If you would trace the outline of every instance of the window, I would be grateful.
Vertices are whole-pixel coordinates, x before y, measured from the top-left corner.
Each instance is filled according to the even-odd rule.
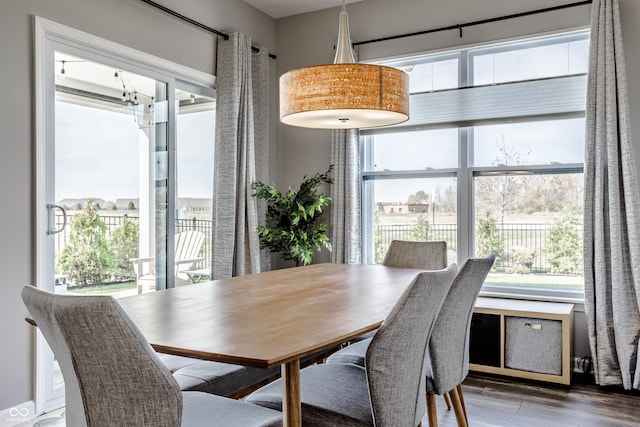
[[[544,299],[580,298],[583,294],[582,237],[583,169],[585,127],[584,118],[589,34],[587,30],[385,62],[409,72],[411,83],[411,120],[393,127],[361,130],[363,195],[363,258],[365,262],[380,263],[391,239],[447,241],[451,261],[461,262],[468,257],[496,252],[497,259],[482,291],[533,296]]]

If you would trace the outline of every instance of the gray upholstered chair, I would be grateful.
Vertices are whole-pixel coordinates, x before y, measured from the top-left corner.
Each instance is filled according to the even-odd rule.
[[[460,267],[438,316],[429,342],[428,351],[425,360],[428,415],[430,426],[437,426],[437,414],[434,394],[451,396],[459,427],[467,424],[467,417],[464,405],[461,384],[468,374],[469,364],[469,335],[471,318],[476,299],[484,281],[494,262],[495,255],[491,254],[485,258],[470,258]],[[346,363],[364,366],[367,348],[371,341],[367,339],[348,346],[331,355],[327,360],[327,364]]]
[[[461,267],[436,320],[431,338],[429,342],[427,356],[425,361],[428,416],[430,427],[437,427],[437,415],[435,399],[435,394],[442,395],[449,394],[451,398],[459,426],[467,426],[468,422],[461,386],[469,371],[469,344],[470,328],[474,305],[481,288],[495,260],[495,253],[483,258],[476,258],[468,259]]]
[[[382,265],[403,268],[419,268],[427,270],[439,270],[447,267],[447,249],[446,242],[442,241],[416,242],[412,241],[392,240],[383,259]]]
[[[23,301],[54,352],[62,371],[65,383],[67,426],[114,426],[118,425],[147,426],[277,426],[283,424],[280,412],[234,400],[201,392],[182,392],[177,382],[138,329],[117,302],[110,296],[80,296],[56,295],[26,285],[22,292]]]
[[[447,267],[447,245],[445,241],[432,241],[424,242],[397,240],[392,240],[388,247],[383,260],[382,265],[401,268],[418,268],[428,270],[439,270]],[[350,351],[355,353],[362,361],[368,342],[365,344],[360,344],[356,347],[339,354],[346,354]],[[349,345],[355,345],[362,341],[368,340],[374,336],[376,331],[374,330],[361,335],[351,340]]]
[[[425,390],[424,359],[428,340],[435,320],[456,272],[456,264],[444,270],[423,272],[416,276],[378,330],[367,350],[365,367],[348,364],[319,364],[301,370],[300,389],[302,405],[302,421],[304,426],[418,426],[426,410],[424,396]],[[278,380],[258,390],[247,397],[246,401],[274,409],[282,409],[282,386]]]
[[[401,268],[418,268],[426,270],[439,270],[447,267],[447,245],[445,241],[436,241],[420,242],[414,241],[392,240],[388,247],[383,260],[382,265]],[[374,337],[376,330],[364,334],[350,341],[351,344]]]
[[[280,367],[265,369],[249,367],[227,363],[203,360],[187,357],[158,353],[158,357],[174,376],[182,391],[199,391],[234,398],[240,398],[280,376]]]

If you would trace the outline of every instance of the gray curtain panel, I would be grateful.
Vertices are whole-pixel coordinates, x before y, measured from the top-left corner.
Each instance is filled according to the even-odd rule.
[[[251,39],[242,33],[233,32],[227,41],[219,37],[217,56],[217,107],[214,170],[214,192],[212,220],[212,278],[216,279],[259,272],[268,269],[268,258],[259,247],[259,240],[256,229],[259,224],[264,222],[265,206],[257,201],[251,189],[253,181],[267,181],[268,149],[268,137],[269,59],[267,50],[260,47],[258,53],[252,53]]]
[[[331,262],[338,263],[357,264],[361,263],[361,211],[360,196],[359,137],[358,129],[351,130],[332,130],[331,135],[331,161],[334,166],[334,182],[331,187],[332,209]]]
[[[592,5],[591,44],[586,119],[584,233],[585,275],[585,305],[591,351],[594,362],[596,382],[601,385],[622,385],[626,389],[638,388],[640,384],[640,372],[638,368],[640,325],[640,206],[638,198],[638,184],[630,133],[627,89],[618,0],[594,0]]]

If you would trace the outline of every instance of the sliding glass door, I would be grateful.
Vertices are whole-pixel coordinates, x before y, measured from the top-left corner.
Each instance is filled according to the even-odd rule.
[[[37,20],[36,112],[36,186],[37,286],[51,292],[82,295],[107,294],[117,298],[164,289],[192,281],[194,274],[177,274],[178,264],[183,271],[204,270],[207,264],[205,253],[210,227],[206,222],[206,207],[211,205],[213,135],[215,100],[213,77],[195,72],[192,79],[185,68],[44,20]],[[64,382],[52,354],[43,338],[38,335],[36,408],[38,413],[64,405]],[[191,259],[199,259],[190,263],[178,263],[178,233],[187,229],[202,231],[203,238]],[[191,220],[193,211],[199,211],[203,219]],[[196,186],[209,188],[198,192],[199,201],[193,192]],[[176,118],[179,112],[185,115],[185,120]]]

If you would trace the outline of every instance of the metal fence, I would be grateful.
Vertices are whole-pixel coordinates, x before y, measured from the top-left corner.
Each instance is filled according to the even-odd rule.
[[[503,249],[502,263],[499,269],[508,271],[517,267],[513,254],[523,248],[534,251],[535,254],[533,264],[529,267],[531,271],[541,273],[549,273],[552,267],[547,263],[546,251],[548,234],[552,224],[538,224],[519,223],[498,225],[498,232],[502,239]],[[375,228],[376,238],[384,249],[388,246],[390,241],[395,239],[400,240],[417,240],[414,231],[415,225],[409,224],[401,225],[380,225]],[[430,224],[427,234],[422,240],[429,241],[446,241],[448,249],[457,251],[457,224]],[[576,225],[576,231],[581,237],[582,233],[582,225]]]
[[[414,231],[415,225],[411,224],[404,224],[402,225],[385,225],[377,226],[375,230],[376,238],[379,239],[382,247],[387,248],[389,244],[392,240],[412,240],[437,241],[446,241],[448,249],[456,250],[457,246],[457,228],[456,224],[441,224],[429,225],[429,229],[425,236],[416,236],[416,232]]]
[[[202,231],[205,235],[205,240],[200,255],[205,258],[205,265],[210,264],[211,254],[212,228],[212,221],[208,220],[199,220],[195,218],[191,219],[177,219],[175,227],[176,233],[184,231],[193,230]],[[125,218],[132,220],[138,224],[139,216],[132,216],[126,213],[121,215],[100,215],[99,218],[105,223],[108,237],[117,227],[121,225]],[[67,227],[62,231],[55,235],[55,255],[58,256],[62,251],[69,240],[70,230],[70,225],[74,219],[74,214],[67,214]],[[56,229],[62,228],[63,223],[63,215],[56,215],[55,222]],[[199,267],[206,267],[204,265]]]
[[[536,224],[521,223],[498,225],[498,231],[503,243],[503,253],[501,269],[508,270],[514,268],[516,264],[513,255],[515,251],[521,248],[526,248],[535,252],[534,262],[530,267],[531,271],[542,273],[549,273],[551,268],[546,259],[546,251],[547,241],[550,224]],[[405,224],[401,225],[380,225],[375,228],[376,239],[382,248],[386,248],[392,240],[407,240],[416,238],[413,224]],[[212,224],[210,220],[193,219],[176,219],[176,232],[191,230],[199,230],[205,234],[205,241],[201,254],[205,259],[205,263],[209,264],[211,258]],[[457,251],[457,224],[430,224],[425,237],[419,240],[438,241],[446,241],[449,249]],[[108,235],[120,225],[126,217],[138,222],[138,217],[126,214],[121,215],[103,215],[99,217],[106,225]],[[55,235],[55,250],[57,255],[62,251],[69,238],[70,227],[68,226],[63,231]],[[56,215],[56,227],[61,228],[63,219],[61,215]],[[576,225],[578,235],[582,235],[582,225]],[[74,214],[68,214],[68,224],[73,221]]]

